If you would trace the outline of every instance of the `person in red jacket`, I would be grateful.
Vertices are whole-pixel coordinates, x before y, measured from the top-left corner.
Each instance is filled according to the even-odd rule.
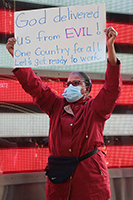
[[[33,70],[30,68],[19,68],[12,70],[25,91],[33,97],[33,102],[39,106],[50,118],[49,143],[49,151],[52,156],[59,157],[74,157],[78,158],[93,150],[102,146],[103,144],[103,131],[105,122],[110,116],[115,106],[121,91],[122,82],[120,72],[120,62],[117,58],[115,53],[114,42],[118,33],[111,27],[105,29],[105,33],[107,38],[108,58],[107,63],[107,68],[105,76],[105,82],[102,88],[95,98],[90,97],[89,93],[91,89],[91,80],[82,72],[72,72],[69,76],[67,82],[67,86],[62,97],[60,97],[53,92],[50,88],[42,83],[41,78],[34,74]],[[111,195],[110,188],[109,177],[104,154],[100,150],[90,157],[80,162],[70,177],[63,182],[58,184],[53,183],[47,178],[46,196],[48,200],[105,200],[109,199]],[[13,56],[14,52],[14,45],[16,41],[14,38],[9,38],[6,47],[10,54]]]

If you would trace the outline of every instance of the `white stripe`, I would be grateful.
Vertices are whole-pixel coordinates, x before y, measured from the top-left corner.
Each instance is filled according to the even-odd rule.
[[[21,113],[22,114],[14,113],[0,113],[0,137],[15,137],[28,136],[32,137],[39,136],[48,136],[49,130],[49,117],[45,114],[41,113],[37,114]],[[120,136],[127,135],[133,135],[133,115],[131,114],[112,114],[111,118],[106,121],[104,131],[104,135],[110,136],[117,135],[122,135]]]

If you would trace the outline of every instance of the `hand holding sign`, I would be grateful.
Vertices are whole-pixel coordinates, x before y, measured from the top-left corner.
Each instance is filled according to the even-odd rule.
[[[7,49],[12,56],[13,58],[14,56],[14,44],[16,43],[16,39],[12,37],[13,38],[9,38],[7,43],[6,46]]]
[[[114,65],[117,63],[117,59],[115,50],[114,45],[115,38],[116,38],[118,33],[117,32],[113,27],[109,27],[105,29],[104,32],[105,32],[107,37],[107,41],[108,55],[108,59],[111,64]]]

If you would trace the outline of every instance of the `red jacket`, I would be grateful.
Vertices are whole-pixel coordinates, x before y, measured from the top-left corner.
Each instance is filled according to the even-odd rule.
[[[103,132],[105,121],[110,117],[112,110],[113,110],[121,90],[122,83],[120,73],[120,64],[116,65],[111,65],[107,62],[107,69],[105,79],[105,83],[98,95],[94,98],[89,97],[83,101],[75,104],[70,104],[66,101],[64,97],[60,97],[55,94],[51,89],[43,84],[41,80],[38,76],[34,74],[31,68],[22,68],[13,71],[15,75],[18,79],[22,86],[25,91],[30,94],[33,98],[33,102],[39,105],[39,106],[45,113],[49,115],[50,119],[49,144],[49,150],[52,156],[57,156],[78,157],[82,156],[95,148],[103,145]],[[100,151],[99,152],[81,162],[73,173],[72,177],[68,179],[64,182],[59,184],[54,184],[47,180],[47,187],[46,192],[47,196],[47,200],[68,200],[69,194],[72,200],[106,200],[110,198],[110,188],[108,172],[107,168],[104,154]]]

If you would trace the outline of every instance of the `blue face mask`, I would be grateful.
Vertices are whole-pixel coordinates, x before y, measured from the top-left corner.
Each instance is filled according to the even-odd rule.
[[[61,95],[65,97],[68,102],[75,102],[82,98],[83,96],[83,94],[81,94],[81,86],[74,86],[71,84],[70,83],[69,87],[65,88],[65,90],[63,94]]]

